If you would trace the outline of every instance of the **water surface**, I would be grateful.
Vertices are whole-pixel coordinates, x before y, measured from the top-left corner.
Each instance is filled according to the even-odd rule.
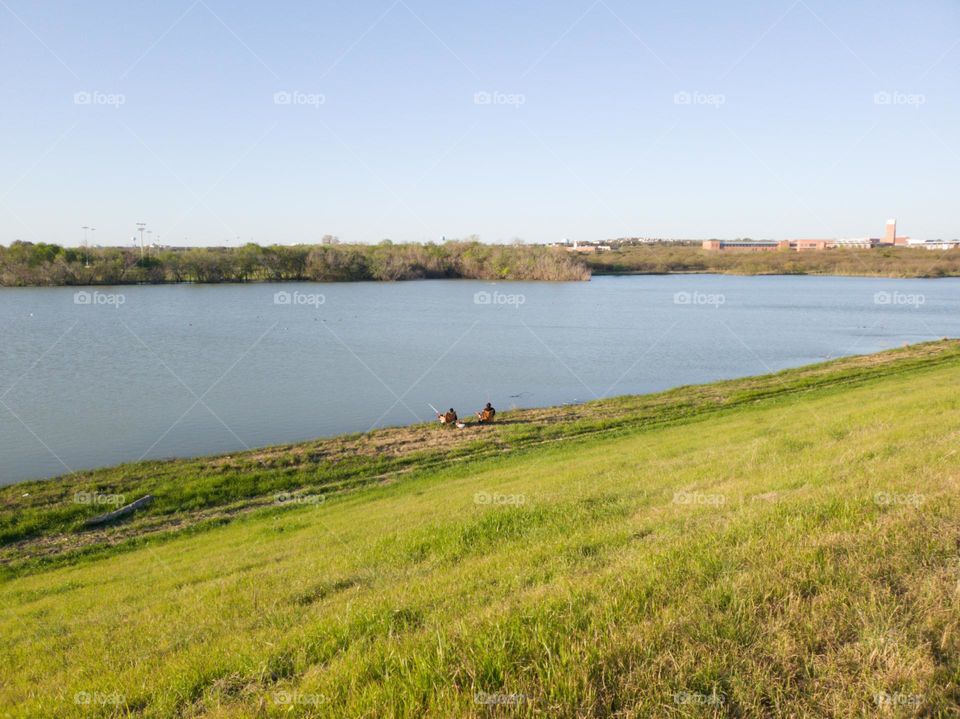
[[[909,343],[960,334],[960,279],[902,280],[824,277],[673,276],[598,277],[587,283],[491,283],[460,281],[386,283],[136,286],[99,289],[75,302],[76,288],[0,289],[0,484],[140,459],[211,454],[430,419],[430,405],[469,414],[489,400],[499,409],[558,404],[768,372],[849,354],[869,353]]]

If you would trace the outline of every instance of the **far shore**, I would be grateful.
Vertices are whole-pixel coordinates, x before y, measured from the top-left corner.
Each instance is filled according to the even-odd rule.
[[[799,272],[769,271],[756,271],[750,272],[712,268],[708,269],[660,270],[593,270],[587,278],[571,280],[497,279],[459,277],[423,277],[398,280],[356,280],[274,279],[225,281],[207,282],[190,280],[153,282],[139,281],[78,284],[58,284],[0,285],[0,290],[50,288],[68,288],[77,289],[115,287],[186,286],[228,286],[286,284],[381,284],[385,282],[467,281],[489,284],[506,284],[528,282],[564,283],[569,282],[588,282],[595,277],[693,276],[766,277],[827,277],[869,279],[894,279],[898,280],[917,279],[925,280],[954,279],[960,277],[960,271],[956,274],[923,274],[809,271]]]
[[[584,281],[595,275],[720,274],[743,275],[800,275],[905,278],[934,278],[960,276],[960,250],[934,251],[916,248],[829,249],[817,251],[710,251],[696,245],[667,242],[651,244],[611,243],[612,249],[584,251],[550,245],[493,245],[470,239],[439,244],[396,244],[386,241],[376,245],[340,244],[261,246],[251,243],[238,247],[122,247],[70,248],[44,243],[15,242],[9,247],[0,246],[0,287],[27,286],[100,286],[154,284],[242,284],[254,282],[338,282],[461,279],[488,281]]]

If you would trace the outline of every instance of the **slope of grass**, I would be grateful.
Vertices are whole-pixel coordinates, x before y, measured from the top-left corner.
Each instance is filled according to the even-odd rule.
[[[403,481],[372,484],[309,502],[241,516],[227,525],[67,566],[31,570],[0,584],[0,642],[5,649],[0,702],[10,716],[244,717],[249,716],[449,717],[456,716],[955,716],[960,694],[960,500],[959,495],[960,367],[954,342],[786,373],[778,393],[761,378],[658,395],[665,421],[648,405],[646,419],[505,453],[481,454],[405,475]],[[687,392],[716,399],[723,411],[699,408]]]
[[[434,424],[404,427],[250,451],[222,457],[144,462],[0,488],[0,561],[6,574],[27,567],[75,560],[81,555],[99,555],[141,545],[145,540],[216,526],[252,511],[268,511],[283,504],[316,501],[378,483],[395,481],[507,452],[521,453],[551,442],[590,436],[611,436],[672,423],[694,422],[761,402],[782,402],[794,395],[828,392],[888,377],[960,364],[960,343],[941,340],[868,356],[850,357],[768,375],[680,388],[652,395],[619,397],[575,406],[504,412],[497,424],[457,431]],[[92,498],[127,503],[149,493],[157,500],[133,521],[93,531],[84,531],[83,520],[113,508]]]

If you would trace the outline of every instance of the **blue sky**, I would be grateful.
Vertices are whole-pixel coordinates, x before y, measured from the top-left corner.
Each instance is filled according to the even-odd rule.
[[[0,244],[19,239],[77,245],[90,224],[97,244],[127,244],[138,221],[146,221],[164,244],[312,243],[328,232],[346,241],[420,241],[479,234],[484,241],[594,239],[623,236],[706,237],[820,237],[881,235],[886,218],[897,216],[901,233],[923,238],[960,237],[956,198],[960,160],[960,6],[953,0],[918,3],[797,1],[632,3],[625,0],[457,3],[420,0],[257,3],[240,0],[174,0],[130,3],[0,0],[0,134]]]

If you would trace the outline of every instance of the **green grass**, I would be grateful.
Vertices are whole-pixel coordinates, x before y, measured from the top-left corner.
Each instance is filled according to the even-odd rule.
[[[347,716],[351,717],[588,716],[955,716],[960,697],[960,454],[960,351],[946,342],[757,378],[584,406],[565,422],[508,425],[482,449],[470,444],[448,448],[458,457],[380,481],[357,481],[313,504],[270,506],[234,516],[230,521],[50,567],[26,563],[0,584],[1,704],[11,716]],[[41,539],[75,531],[36,510]],[[297,467],[314,462],[286,447],[267,454]],[[187,481],[201,489],[204,461],[169,463],[199,473]]]

